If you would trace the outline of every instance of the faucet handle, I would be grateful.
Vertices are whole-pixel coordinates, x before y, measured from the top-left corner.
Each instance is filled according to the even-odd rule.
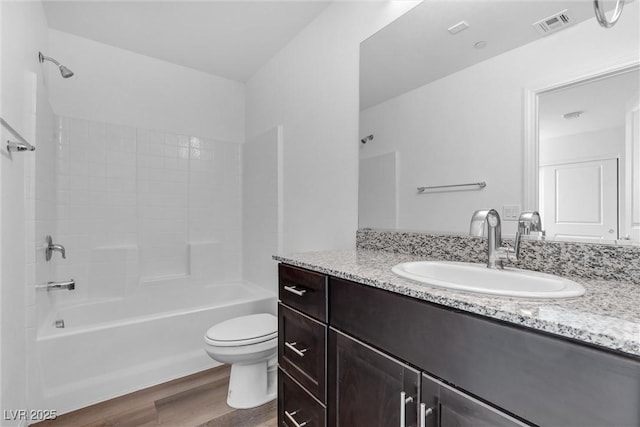
[[[537,211],[526,211],[521,213],[518,222],[518,232],[519,232],[525,235],[529,235],[533,232],[543,232],[542,227],[542,223],[540,215]]]
[[[47,237],[46,235],[46,240],[45,255],[46,261],[50,261],[51,260],[53,251],[57,251],[61,252],[62,258],[66,260],[66,251],[64,246],[56,244],[53,244],[52,236],[48,235]]]
[[[522,235],[529,235],[533,232],[545,233],[542,230],[542,224],[540,214],[536,211],[525,211],[520,214],[518,222],[518,229],[515,236],[515,245],[513,252],[516,260],[520,258],[521,239]]]

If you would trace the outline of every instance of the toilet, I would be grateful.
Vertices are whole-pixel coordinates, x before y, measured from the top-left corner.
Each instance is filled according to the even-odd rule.
[[[233,318],[215,325],[208,329],[204,338],[206,351],[213,360],[231,365],[231,370],[227,400],[227,404],[231,407],[239,409],[252,408],[266,403],[276,398],[277,392],[277,319],[273,314],[261,313]]]

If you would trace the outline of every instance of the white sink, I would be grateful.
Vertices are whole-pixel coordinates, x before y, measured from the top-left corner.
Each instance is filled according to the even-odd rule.
[[[580,296],[585,293],[584,287],[578,283],[564,278],[549,274],[512,268],[506,268],[502,270],[488,269],[485,264],[462,263],[456,262],[441,262],[421,261],[397,264],[391,269],[394,273],[402,277],[430,285],[465,291],[496,295],[532,298],[564,298]]]

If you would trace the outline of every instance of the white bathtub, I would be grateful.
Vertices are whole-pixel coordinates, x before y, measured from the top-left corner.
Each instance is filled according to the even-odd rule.
[[[39,408],[54,409],[62,413],[218,365],[203,350],[203,336],[207,329],[215,323],[237,316],[261,312],[276,312],[276,294],[243,282],[222,285],[194,286],[173,284],[146,286],[138,293],[127,298],[98,300],[60,308],[52,312],[39,329],[36,345],[42,394]],[[55,328],[55,320],[64,320],[65,328]]]

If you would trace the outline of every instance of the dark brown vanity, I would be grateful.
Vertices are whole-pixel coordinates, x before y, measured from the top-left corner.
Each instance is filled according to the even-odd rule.
[[[598,346],[470,313],[370,286],[285,264],[279,264],[279,379],[278,420],[280,426],[430,426],[632,426],[640,426],[640,358],[630,354],[608,350]]]

